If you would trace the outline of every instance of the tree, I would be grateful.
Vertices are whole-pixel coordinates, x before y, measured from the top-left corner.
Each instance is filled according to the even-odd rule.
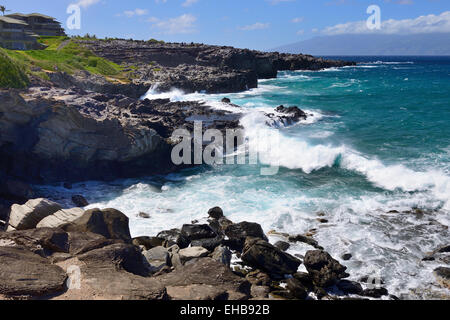
[[[4,17],[6,11],[7,12],[11,10],[6,10],[6,7],[4,6],[0,6],[0,10],[2,13]]]

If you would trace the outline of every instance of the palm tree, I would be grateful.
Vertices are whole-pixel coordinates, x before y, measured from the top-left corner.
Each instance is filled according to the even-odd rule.
[[[6,10],[6,7],[4,6],[0,6],[0,10],[2,13],[4,17],[6,11],[7,12],[11,10]]]

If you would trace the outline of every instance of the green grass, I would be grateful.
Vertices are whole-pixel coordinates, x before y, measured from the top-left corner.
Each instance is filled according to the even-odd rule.
[[[5,50],[0,48],[0,88],[23,88],[27,86],[29,81],[22,66],[19,64],[15,63],[15,61],[9,57]]]
[[[61,71],[72,74],[80,70],[84,70],[94,74],[102,75],[112,79],[127,81],[129,80],[128,73],[124,71],[125,67],[119,65],[106,59],[97,56],[88,49],[82,46],[72,39],[65,37],[41,37],[38,41],[48,47],[44,50],[30,50],[26,51],[4,50],[2,52],[5,57],[3,60],[11,62],[13,66],[15,65],[17,70],[22,70],[22,74],[24,73],[46,79],[48,79],[47,73]],[[13,82],[18,84],[17,80],[4,80],[2,75],[2,83],[8,84]],[[64,44],[60,50],[61,44]]]

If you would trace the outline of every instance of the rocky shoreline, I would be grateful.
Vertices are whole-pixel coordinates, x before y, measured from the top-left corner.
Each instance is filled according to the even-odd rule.
[[[382,279],[372,279],[370,275],[356,281],[346,280],[349,276],[345,263],[353,258],[350,252],[337,259],[330,256],[310,234],[291,235],[269,232],[281,239],[272,245],[259,224],[245,221],[238,223],[230,221],[219,207],[211,208],[207,214],[207,223],[190,222],[177,229],[163,230],[156,235],[131,238],[128,217],[120,211],[113,209],[92,209],[85,211],[81,208],[63,209],[60,204],[41,198],[28,201],[25,205],[12,206],[7,232],[0,232],[0,299],[61,299],[90,300],[94,299],[137,300],[261,300],[269,299],[296,300],[399,299],[384,288]],[[441,267],[435,270],[435,277],[442,286],[449,288],[449,268]],[[286,252],[295,242],[302,242],[310,247],[304,256],[294,256]],[[448,258],[449,250],[447,245],[426,256],[424,260]],[[305,266],[306,272],[298,272],[300,265]],[[74,202],[84,200],[80,195]]]
[[[347,280],[346,268],[322,249],[311,248],[304,257],[295,257],[285,252],[290,243],[299,241],[320,246],[311,238],[303,235],[287,236],[287,240],[271,245],[259,224],[248,222],[235,223],[226,218],[220,208],[212,208],[208,213],[208,224],[185,224],[179,229],[165,230],[154,236],[131,238],[127,216],[115,209],[62,209],[58,204],[46,199],[29,200],[25,205],[14,205],[11,211],[8,232],[0,232],[0,297],[4,299],[126,299],[177,300],[236,300],[259,299],[337,299],[373,297],[380,298],[384,296],[394,299],[383,287],[365,288],[359,283]],[[308,272],[297,272],[302,263]]]

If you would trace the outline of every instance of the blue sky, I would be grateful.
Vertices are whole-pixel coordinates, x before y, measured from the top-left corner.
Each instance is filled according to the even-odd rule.
[[[266,0],[130,0],[126,1],[108,0],[0,0],[0,4],[15,12],[40,12],[55,17],[65,25],[68,15],[66,11],[68,4],[77,3],[81,6],[81,30],[68,31],[69,34],[95,34],[101,37],[114,37],[144,39],[156,38],[167,41],[186,42],[196,42],[256,49],[268,49],[326,34],[359,33],[364,32],[361,28],[369,16],[366,12],[368,6],[374,4],[380,6],[384,33],[405,33],[426,30],[433,32],[450,32],[450,0]]]

